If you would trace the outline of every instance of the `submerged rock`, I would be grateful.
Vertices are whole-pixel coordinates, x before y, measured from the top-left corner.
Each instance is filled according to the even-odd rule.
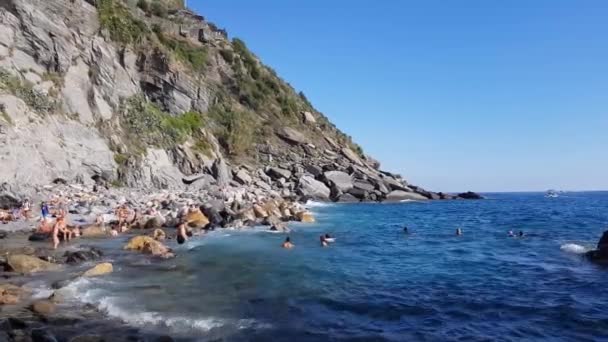
[[[469,191],[467,192],[458,194],[457,196],[458,198],[467,199],[482,199],[484,198],[480,195],[476,193]]]
[[[81,250],[72,252],[67,250],[64,255],[66,259],[66,263],[71,264],[77,264],[88,261],[98,260],[103,256],[103,252],[101,250],[92,247],[87,250]]]
[[[105,262],[107,263],[102,263],[97,265],[83,273],[82,277],[93,277],[108,274],[112,272],[113,272],[113,266],[111,263]]]
[[[48,300],[41,300],[34,302],[30,307],[31,311],[39,315],[46,316],[53,314],[56,310],[56,305],[52,302]]]
[[[122,248],[126,250],[137,251],[159,257],[164,258],[169,258],[174,257],[174,255],[169,248],[164,245],[160,242],[153,239],[152,237],[142,235],[131,238],[127,244]]]
[[[400,190],[395,190],[391,192],[386,196],[386,201],[392,201],[413,200],[422,201],[427,199],[426,197],[420,194],[411,192],[408,192]]]
[[[21,299],[26,292],[23,288],[12,284],[0,284],[0,305],[10,305],[17,304]]]
[[[306,223],[314,223],[315,221],[315,219],[312,213],[308,211],[302,211],[297,213],[296,212],[296,216],[298,220],[298,221]]]

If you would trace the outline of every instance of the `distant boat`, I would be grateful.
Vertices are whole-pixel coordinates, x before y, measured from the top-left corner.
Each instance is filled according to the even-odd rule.
[[[546,198],[555,198],[559,197],[558,192],[554,190],[548,190],[545,195]]]

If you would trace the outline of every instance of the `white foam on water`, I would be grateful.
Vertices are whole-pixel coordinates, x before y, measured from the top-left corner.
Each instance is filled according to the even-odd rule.
[[[66,286],[62,290],[65,295],[70,296],[82,303],[93,305],[110,317],[118,319],[130,325],[145,328],[152,326],[168,329],[175,333],[194,332],[207,332],[212,329],[227,326],[232,326],[238,329],[243,329],[252,328],[261,329],[271,327],[267,324],[261,324],[252,319],[223,319],[211,317],[193,317],[150,311],[137,311],[134,306],[129,304],[127,299],[118,296],[110,295],[110,291],[102,289],[106,287],[99,283],[98,279],[92,280],[85,278],[81,278]],[[110,285],[112,281],[105,281],[106,285]]]
[[[325,202],[321,202],[309,200],[305,203],[306,208],[307,207],[325,207],[332,206],[335,204],[333,203]]]
[[[575,254],[581,254],[585,253],[591,249],[584,246],[572,243],[568,243],[560,246],[560,249],[563,251]]]

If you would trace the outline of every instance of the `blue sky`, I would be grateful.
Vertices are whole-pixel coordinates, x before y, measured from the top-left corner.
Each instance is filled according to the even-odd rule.
[[[608,189],[608,13],[608,1],[515,0],[509,1],[428,1],[317,0],[297,1],[275,0],[189,0],[188,6],[227,30],[230,36],[242,38],[257,55],[297,89],[304,91],[314,105],[381,162],[384,169],[399,172],[411,182],[435,191],[509,191],[559,189],[579,190]]]

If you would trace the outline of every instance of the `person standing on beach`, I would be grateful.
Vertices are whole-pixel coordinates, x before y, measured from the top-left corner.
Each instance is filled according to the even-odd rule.
[[[50,212],[49,213],[49,208],[47,203],[43,201],[41,204],[41,213],[42,219],[46,220],[47,216],[49,216]]]

